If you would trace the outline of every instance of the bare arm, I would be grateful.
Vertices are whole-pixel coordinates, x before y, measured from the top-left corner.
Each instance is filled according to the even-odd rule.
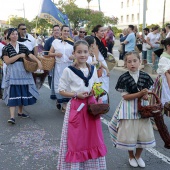
[[[72,97],[76,97],[82,99],[83,99],[89,96],[90,95],[86,92],[78,93],[63,91],[58,92],[60,93],[60,95],[71,98]]]
[[[169,88],[170,88],[170,75],[167,71],[165,74]]]
[[[37,62],[38,64],[39,69],[42,69],[42,65],[40,61],[41,60],[37,60],[39,59],[32,54],[27,55],[33,60]]]
[[[133,99],[142,97],[148,93],[148,89],[144,89],[136,93],[131,94],[127,94],[123,96],[124,100],[133,100]]]
[[[153,48],[152,44],[150,42],[150,38],[148,36],[146,40],[147,44],[148,44]]]
[[[4,62],[8,65],[14,62],[20,58],[24,58],[25,56],[25,54],[23,53],[21,54],[19,54],[13,57],[6,56],[2,57],[4,58]]]
[[[34,55],[37,56],[38,56],[38,46],[35,46],[34,49]]]
[[[97,44],[94,48],[93,52],[95,56],[97,61],[98,61],[99,51]]]

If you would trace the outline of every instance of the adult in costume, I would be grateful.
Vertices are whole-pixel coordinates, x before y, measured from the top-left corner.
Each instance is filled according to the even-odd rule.
[[[61,104],[63,104],[62,107],[62,111],[65,112],[66,104],[69,100],[69,98],[66,98],[60,95],[58,91],[58,88],[59,80],[62,74],[64,69],[72,64],[73,62],[74,57],[72,56],[73,50],[73,42],[69,40],[68,41],[69,32],[69,28],[67,25],[63,25],[61,28],[61,34],[62,34],[60,39],[55,39],[52,43],[51,50],[50,48],[49,56],[54,57],[55,57],[56,62],[55,60],[54,77],[54,88],[56,95],[57,99],[57,103],[56,105],[58,109],[61,109]]]
[[[9,30],[7,38],[11,41],[10,42],[9,44],[3,48],[2,58],[7,65],[7,72],[5,78],[5,86],[4,90],[3,99],[5,102],[7,106],[9,106],[11,118],[7,121],[10,123],[15,124],[15,118],[14,120],[16,106],[18,106],[18,116],[26,118],[30,116],[23,113],[23,106],[31,105],[35,103],[37,98],[38,98],[39,94],[35,86],[35,84],[31,73],[26,71],[23,64],[23,59],[26,55],[30,57],[30,58],[38,63],[39,68],[42,68],[41,62],[33,55],[31,53],[26,46],[18,43],[17,41],[18,37],[18,33],[16,29],[13,28],[9,29]]]

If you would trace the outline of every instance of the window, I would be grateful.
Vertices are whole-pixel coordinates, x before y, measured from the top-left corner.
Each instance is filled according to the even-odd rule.
[[[129,0],[127,0],[127,7],[129,7]]]
[[[137,13],[137,20],[139,20],[139,13]]]
[[[126,16],[126,21],[129,22],[129,15]]]
[[[123,8],[123,2],[121,2],[121,8]]]
[[[121,22],[123,22],[123,16],[121,16]]]
[[[132,14],[132,22],[134,22],[134,14]]]

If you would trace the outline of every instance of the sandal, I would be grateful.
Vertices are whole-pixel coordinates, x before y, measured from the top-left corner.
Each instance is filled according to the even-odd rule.
[[[66,108],[62,107],[61,110],[61,112],[65,113],[66,112]]]

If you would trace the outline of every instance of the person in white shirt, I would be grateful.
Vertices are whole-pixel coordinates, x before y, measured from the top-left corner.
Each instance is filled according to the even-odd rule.
[[[168,23],[168,25],[167,23],[165,28],[166,30],[166,35],[167,33],[166,38],[170,37],[170,23]]]
[[[147,44],[149,44],[151,48],[150,50],[152,50],[152,57],[153,71],[156,71],[158,67],[158,63],[159,59],[158,56],[156,56],[153,52],[159,49],[160,45],[158,42],[160,39],[159,26],[156,26],[151,29],[154,30],[147,35],[147,41],[146,39]],[[148,58],[147,59],[148,61]]]
[[[19,32],[18,37],[18,42],[21,44],[25,45],[29,50],[33,54],[36,56],[38,55],[38,45],[36,40],[31,34],[27,33],[27,29],[25,24],[24,23],[20,23],[18,26],[18,34]]]
[[[144,35],[141,36],[143,44],[142,45],[142,52],[143,64],[146,64],[147,62],[147,48],[146,47],[147,43],[146,42],[147,36],[149,33],[149,29],[148,28],[144,28],[143,31]]]
[[[49,52],[49,56],[54,57],[55,57],[55,61],[54,76],[54,89],[56,94],[57,100],[57,101],[56,105],[58,109],[61,109],[61,103],[62,105],[62,112],[65,112],[67,102],[69,101],[69,98],[65,98],[59,94],[58,89],[59,80],[62,74],[64,69],[72,64],[74,58],[72,54],[73,52],[73,45],[74,43],[72,41],[68,40],[69,32],[70,31],[68,26],[67,25],[63,25],[61,28],[61,34],[62,34],[61,38],[57,39],[55,39],[52,43],[52,45]]]

